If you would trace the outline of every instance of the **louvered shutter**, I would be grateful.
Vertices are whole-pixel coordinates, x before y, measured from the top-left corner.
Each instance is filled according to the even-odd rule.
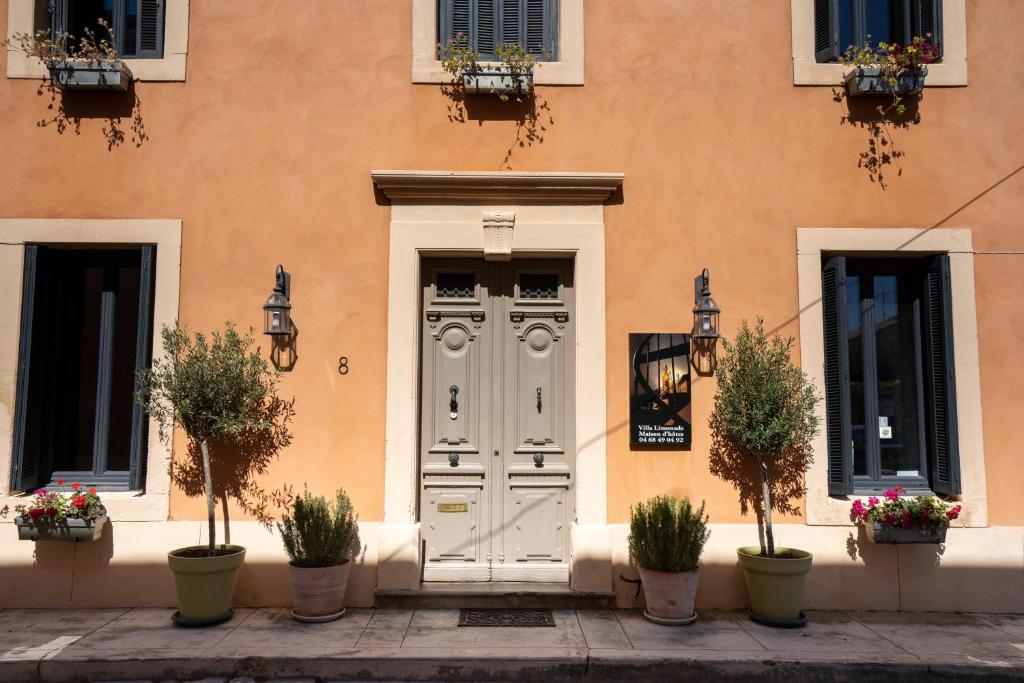
[[[838,0],[814,0],[815,62],[823,63],[835,61],[839,56],[838,5]]]
[[[48,5],[50,13],[50,24],[51,36],[54,37],[60,32],[66,31],[68,16],[68,4],[69,0],[53,0]],[[72,47],[67,45],[64,47]]]
[[[137,396],[140,389],[139,374],[149,368],[152,355],[153,296],[154,292],[156,247],[152,246],[144,246],[141,250],[140,285],[135,357],[135,377],[134,392]],[[136,400],[133,404],[130,451],[130,487],[134,490],[141,490],[145,488],[149,426],[149,420],[143,409]]]
[[[933,258],[925,278],[925,329],[928,418],[928,435],[932,474],[932,489],[937,493],[950,495],[960,493],[959,442],[955,391],[954,352],[953,346],[950,267],[948,255],[940,255]]]
[[[164,35],[165,0],[139,0],[136,58],[159,59],[163,57]]]
[[[42,433],[38,405],[41,394],[45,393],[45,380],[41,365],[33,374],[31,364],[35,321],[40,311],[36,310],[36,289],[40,247],[33,245],[26,245],[23,278],[18,371],[16,383],[15,412],[13,436],[11,491],[26,491],[38,486],[42,467],[39,443]]]
[[[846,307],[846,270],[845,257],[833,257],[827,261],[822,274],[822,299],[825,357],[825,384],[828,478],[829,495],[848,495],[853,491],[852,480],[853,473],[851,415],[849,381],[848,334],[848,317]]]
[[[524,45],[528,51],[539,59],[557,59],[557,12],[558,0],[439,0],[438,36],[443,45],[460,34],[465,35],[468,42],[479,54],[482,61],[496,61],[496,47],[504,43],[516,43]]]
[[[924,36],[929,33],[933,34],[931,42],[939,48],[940,56],[942,52],[942,0],[911,0],[911,23],[914,35]]]

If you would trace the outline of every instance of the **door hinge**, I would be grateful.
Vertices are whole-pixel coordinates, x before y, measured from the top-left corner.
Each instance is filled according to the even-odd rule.
[[[503,563],[505,561],[505,557],[504,553],[500,553],[498,557],[499,561],[499,563]]]
[[[489,564],[492,560],[492,556],[491,553],[487,553],[486,558],[486,560]]]

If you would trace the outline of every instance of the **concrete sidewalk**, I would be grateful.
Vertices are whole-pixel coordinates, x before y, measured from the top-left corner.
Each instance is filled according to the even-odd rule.
[[[27,681],[255,679],[348,680],[575,681],[752,680],[781,681],[906,681],[946,679],[989,681],[1024,680],[1024,616],[862,612],[809,612],[809,625],[799,630],[780,630],[757,625],[738,612],[702,612],[696,625],[676,628],[653,625],[633,610],[554,611],[556,627],[458,628],[458,610],[351,609],[340,621],[317,625],[296,623],[282,608],[240,609],[230,622],[203,630],[173,627],[170,608],[76,610],[0,610],[0,681]]]

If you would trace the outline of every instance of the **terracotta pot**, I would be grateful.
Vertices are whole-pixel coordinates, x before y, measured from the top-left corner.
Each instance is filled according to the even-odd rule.
[[[788,556],[771,558],[762,556],[760,546],[738,548],[739,563],[743,570],[750,608],[751,616],[755,621],[777,626],[800,626],[806,621],[801,611],[805,576],[811,569],[813,556],[809,552],[788,548],[776,548],[776,555]]]
[[[644,616],[653,622],[670,625],[681,625],[693,623],[696,619],[694,605],[699,579],[699,569],[685,572],[666,572],[649,570],[637,567],[641,579],[646,605]]]
[[[218,555],[213,557],[191,556],[206,551],[207,546],[192,546],[171,551],[168,555],[169,566],[174,573],[180,610],[172,617],[176,623],[186,626],[212,625],[229,619],[234,612],[231,606],[238,572],[244,563],[245,547],[230,545],[217,545]]]
[[[289,576],[293,597],[293,617],[300,621],[329,621],[341,617],[344,612],[344,599],[352,562],[347,560],[344,564],[328,567],[306,568],[289,565]]]

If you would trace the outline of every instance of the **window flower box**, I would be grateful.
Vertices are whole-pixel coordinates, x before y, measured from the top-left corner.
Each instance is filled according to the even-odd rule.
[[[529,66],[516,70],[511,69],[506,66],[479,66],[463,74],[463,86],[465,94],[474,94],[479,95],[492,94],[502,96],[531,93],[533,89],[533,68]]]
[[[860,498],[852,503],[850,514],[853,521],[864,526],[869,540],[874,543],[896,544],[913,543],[940,544],[945,542],[946,532],[951,521],[958,518],[961,511],[961,505],[951,505],[933,496],[905,496],[906,489],[897,485],[883,493],[884,500],[874,496],[869,497],[866,506]]]
[[[881,544],[944,544],[946,539],[947,526],[935,527],[915,527],[907,528],[887,526],[876,523],[865,525],[867,536],[872,543]]]
[[[907,95],[919,94],[923,89],[927,72],[927,67],[921,67],[917,72],[908,72],[897,77],[894,82],[885,75],[881,67],[857,67],[845,75],[845,87],[849,96]]]
[[[54,64],[49,67],[51,83],[64,90],[87,91],[101,90],[114,91],[126,91],[133,77],[131,72],[124,62],[119,60],[113,61],[102,60],[96,61],[76,61],[68,60]]]
[[[62,541],[69,542],[94,541],[100,538],[104,527],[108,519],[108,515],[103,515],[95,519],[86,519],[69,517],[59,523],[36,523],[27,517],[18,516],[14,520],[18,530],[19,540],[44,541]]]

